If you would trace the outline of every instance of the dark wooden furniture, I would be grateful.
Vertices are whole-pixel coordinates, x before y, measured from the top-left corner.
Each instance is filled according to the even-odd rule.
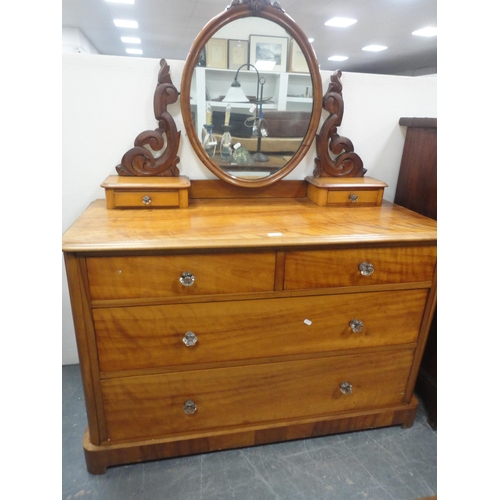
[[[407,130],[395,198],[394,202],[437,221],[437,118],[428,118],[404,117],[400,119],[399,124],[407,127]],[[437,311],[433,319],[417,382],[416,391],[421,397],[427,410],[429,422],[433,427],[437,429]]]

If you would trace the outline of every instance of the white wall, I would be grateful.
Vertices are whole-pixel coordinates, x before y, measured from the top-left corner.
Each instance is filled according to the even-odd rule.
[[[116,173],[115,168],[140,132],[158,127],[153,112],[153,95],[157,80],[159,61],[155,59],[62,53],[62,185],[63,233],[95,198],[104,198],[104,190],[99,186],[107,176]],[[349,73],[344,73],[342,79],[345,108],[343,122],[338,134],[349,138],[363,161],[368,175],[389,183],[385,198],[391,202],[394,197],[406,129],[398,125],[400,117],[437,117],[437,79]],[[181,174],[194,179],[215,178],[194,155],[184,131],[179,102],[167,107],[182,134],[179,152]],[[63,267],[62,342],[62,364],[78,363],[65,271]],[[313,173],[315,152],[313,147],[287,179],[301,179]],[[168,61],[171,68],[172,81],[179,90],[184,61]],[[322,72],[323,92],[328,88],[330,72]],[[328,113],[323,112],[323,120]]]
[[[95,54],[99,54],[98,50],[94,46],[83,33],[80,29],[72,27],[68,27],[62,26],[62,53],[74,53]]]

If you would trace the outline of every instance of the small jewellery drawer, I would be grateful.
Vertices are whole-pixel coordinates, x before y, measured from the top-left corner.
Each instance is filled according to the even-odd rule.
[[[101,372],[192,365],[321,352],[411,343],[416,341],[427,296],[427,290],[408,290],[396,292],[374,292],[323,296],[202,303],[94,309],[93,314]]]
[[[129,191],[131,192],[123,191],[119,192],[114,192],[114,198],[115,208],[132,208],[143,207],[147,208],[166,207],[178,207],[180,203],[178,191]]]
[[[101,185],[105,190],[107,209],[124,208],[163,208],[170,207],[187,208],[189,203],[188,198],[188,190],[190,183],[189,179],[184,176],[173,177],[153,176],[120,176],[115,175],[107,177]]]
[[[374,285],[381,284],[420,282],[432,280],[436,262],[437,251],[435,246],[405,246],[401,247],[340,249],[336,250],[298,251],[287,252],[286,257],[284,285],[285,290],[333,287]]]
[[[380,204],[381,200],[381,195],[380,191],[366,190],[362,191],[353,190],[349,191],[329,191],[327,197],[327,205],[346,206],[375,206]]]
[[[130,299],[187,296],[210,294],[255,292],[270,291],[274,290],[275,270],[275,252],[259,253],[183,255],[159,256],[94,257],[87,258],[87,263],[91,300],[119,299]]]
[[[374,408],[402,402],[413,357],[413,349],[397,351],[252,365],[205,370],[107,379],[102,381],[102,392],[108,440],[112,442],[121,440],[148,438],[224,428],[326,415],[341,411]]]
[[[317,178],[308,176],[306,179],[308,186],[307,195],[309,200],[320,206],[366,207],[369,206],[380,206],[382,202],[385,188],[388,184],[369,177],[353,178],[335,178],[321,177]]]

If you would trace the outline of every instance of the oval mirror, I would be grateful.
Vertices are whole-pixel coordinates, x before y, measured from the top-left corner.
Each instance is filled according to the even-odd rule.
[[[182,115],[188,137],[197,155],[209,170],[220,178],[234,185],[248,187],[260,187],[274,183],[290,173],[303,158],[314,140],[322,110],[322,86],[316,56],[306,36],[294,21],[275,2],[271,5],[269,0],[234,0],[228,9],[210,21],[199,34],[192,46],[186,62],[182,78],[180,98]]]

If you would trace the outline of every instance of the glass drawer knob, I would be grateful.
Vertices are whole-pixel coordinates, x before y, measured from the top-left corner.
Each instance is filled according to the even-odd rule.
[[[194,346],[197,343],[198,339],[194,332],[191,331],[187,331],[189,332],[186,332],[183,338],[183,343],[188,347]]]
[[[184,271],[181,275],[179,279],[182,285],[185,286],[191,286],[194,284],[195,278],[193,274],[188,271]]]
[[[373,264],[367,262],[363,262],[359,264],[358,268],[361,273],[361,275],[365,276],[369,276],[374,272],[374,268]]]
[[[188,399],[184,404],[184,410],[185,414],[189,415],[193,414],[197,411],[197,407],[194,401],[190,399]]]
[[[354,319],[350,321],[349,325],[350,327],[354,333],[358,333],[362,331],[364,326],[363,322],[360,320]]]
[[[142,200],[145,205],[147,205],[151,204],[152,200],[151,197],[147,196],[144,196]]]
[[[350,194],[349,196],[349,200],[354,203],[355,201],[356,203],[358,199],[358,195],[354,194]]]
[[[351,394],[353,389],[352,385],[349,382],[345,381],[340,384],[340,389],[343,395],[344,394]]]

